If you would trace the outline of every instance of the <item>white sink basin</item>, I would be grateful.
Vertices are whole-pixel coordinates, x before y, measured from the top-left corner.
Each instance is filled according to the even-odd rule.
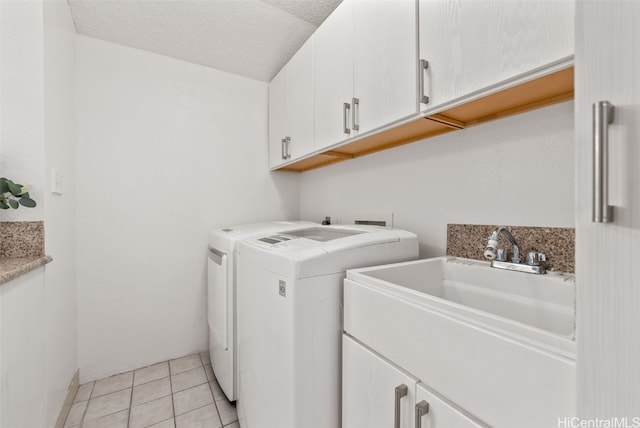
[[[428,304],[432,309],[444,311],[451,315],[463,317],[469,321],[516,334],[526,338],[574,352],[575,308],[575,285],[573,275],[563,274],[537,275],[491,268],[488,262],[451,257],[441,257],[430,259],[349,271],[347,277],[362,283],[383,288],[399,297],[410,300],[418,299],[421,304]]]
[[[575,409],[574,277],[567,274],[537,275],[491,268],[488,262],[449,257],[429,259],[347,271],[344,287],[344,333],[381,355],[488,425],[496,428],[511,427],[534,428],[557,425],[558,415],[574,415]]]

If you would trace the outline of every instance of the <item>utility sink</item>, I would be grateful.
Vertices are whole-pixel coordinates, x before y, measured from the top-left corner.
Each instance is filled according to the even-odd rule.
[[[439,257],[390,265],[348,270],[344,285],[344,333],[393,363],[484,423],[495,428],[556,426],[558,417],[575,414],[575,371],[574,308],[575,283],[573,275],[555,273],[538,275],[492,268],[488,262],[451,257]]]
[[[440,311],[468,322],[495,329],[502,333],[515,335],[520,339],[561,349],[572,354],[575,350],[574,334],[575,328],[575,283],[573,275],[556,273],[537,275],[491,268],[489,262],[453,257],[440,257],[429,259],[348,271],[347,278],[392,293],[397,297],[417,304],[426,305],[433,310]]]
[[[452,257],[437,258],[350,270],[344,282],[344,333],[402,369],[487,425],[496,428],[533,428],[555,426],[559,416],[575,414],[576,360],[574,333],[575,283],[573,275],[556,273],[537,275],[492,268],[489,262]]]

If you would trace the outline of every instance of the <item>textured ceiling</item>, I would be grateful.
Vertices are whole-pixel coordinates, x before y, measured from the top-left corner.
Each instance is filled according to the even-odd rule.
[[[270,81],[274,76],[342,0],[98,0],[69,0],[70,5],[77,32],[84,35],[172,57],[264,81]]]

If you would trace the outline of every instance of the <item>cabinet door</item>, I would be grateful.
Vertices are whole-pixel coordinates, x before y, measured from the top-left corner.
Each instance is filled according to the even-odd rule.
[[[416,49],[416,2],[411,0],[381,0],[377,1],[354,1],[354,97],[358,99],[359,104],[351,107],[356,109],[355,119],[360,131],[354,130],[354,134],[365,132],[401,119],[417,112],[417,98],[416,94],[417,76]]]
[[[416,388],[416,402],[418,406],[428,404],[426,413],[419,419],[419,423],[417,427],[432,428],[487,428],[488,426],[480,422],[474,418],[462,412],[442,398],[428,389],[425,385],[419,383]]]
[[[344,0],[316,31],[314,43],[315,59],[315,146],[316,150],[341,142],[351,136],[350,113],[345,119],[343,103],[350,103],[353,95],[353,0]]]
[[[637,52],[640,45],[640,1],[580,1],[578,5],[576,20],[575,143],[577,197],[576,210],[577,352],[577,415],[584,419],[608,418],[614,415],[620,420],[640,416],[640,299],[640,264],[638,260],[640,249],[640,58]],[[592,223],[593,184],[593,103],[607,100],[614,106],[613,121],[608,127],[609,165],[609,205],[613,207],[612,223]]]
[[[47,389],[45,383],[45,344],[47,340],[45,333],[48,329],[45,323],[45,268],[40,268],[2,285],[0,290],[1,336],[0,350],[2,389],[0,411],[0,426],[5,427],[38,427],[51,426],[47,420]]]
[[[342,426],[346,428],[358,428],[362,427],[373,428],[388,428],[394,426],[395,408],[395,388],[404,384],[407,388],[407,395],[399,400],[401,420],[400,428],[413,428],[413,422],[416,380],[396,367],[370,351],[347,336],[343,334],[343,368],[342,391]]]
[[[429,104],[421,104],[421,110],[434,108],[442,104],[557,61],[573,54],[574,1],[499,0],[471,1],[419,0],[420,58],[429,61],[429,68],[424,72],[425,92],[430,98]]]
[[[269,98],[268,102],[269,110],[269,161],[271,169],[289,160],[283,159],[282,142],[286,135],[287,109],[287,71],[285,67],[276,75],[269,85]]]
[[[313,54],[313,35],[299,50],[285,67],[287,71],[287,115],[286,136],[290,136],[289,151],[292,160],[298,158],[314,151],[314,77]]]

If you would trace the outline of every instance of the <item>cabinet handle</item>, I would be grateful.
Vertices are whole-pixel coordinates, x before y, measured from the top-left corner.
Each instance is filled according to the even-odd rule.
[[[343,133],[346,134],[350,134],[350,130],[348,126],[348,111],[351,108],[350,103],[343,103]]]
[[[421,428],[422,426],[422,417],[427,414],[428,414],[429,410],[429,404],[427,401],[423,400],[421,401],[415,405],[415,428]]]
[[[395,400],[394,423],[394,428],[400,428],[401,416],[400,406],[400,402],[403,397],[407,396],[408,392],[408,388],[406,384],[401,384],[395,388]]]
[[[601,101],[593,104],[593,191],[592,221],[595,223],[608,223],[613,221],[613,207],[608,206],[608,125],[613,122],[614,114],[614,107],[609,101]]]
[[[429,67],[429,61],[422,59],[420,61],[420,68],[419,72],[420,72],[419,86],[420,102],[425,104],[429,104],[429,97],[425,93],[425,84],[424,80],[425,76],[425,72]]]
[[[359,125],[356,120],[359,114],[359,99],[357,98],[352,98],[352,129],[357,131],[358,129],[359,131]]]
[[[289,144],[291,140],[290,137],[286,137],[281,140],[281,157],[284,161],[285,160],[292,158],[289,152]]]

